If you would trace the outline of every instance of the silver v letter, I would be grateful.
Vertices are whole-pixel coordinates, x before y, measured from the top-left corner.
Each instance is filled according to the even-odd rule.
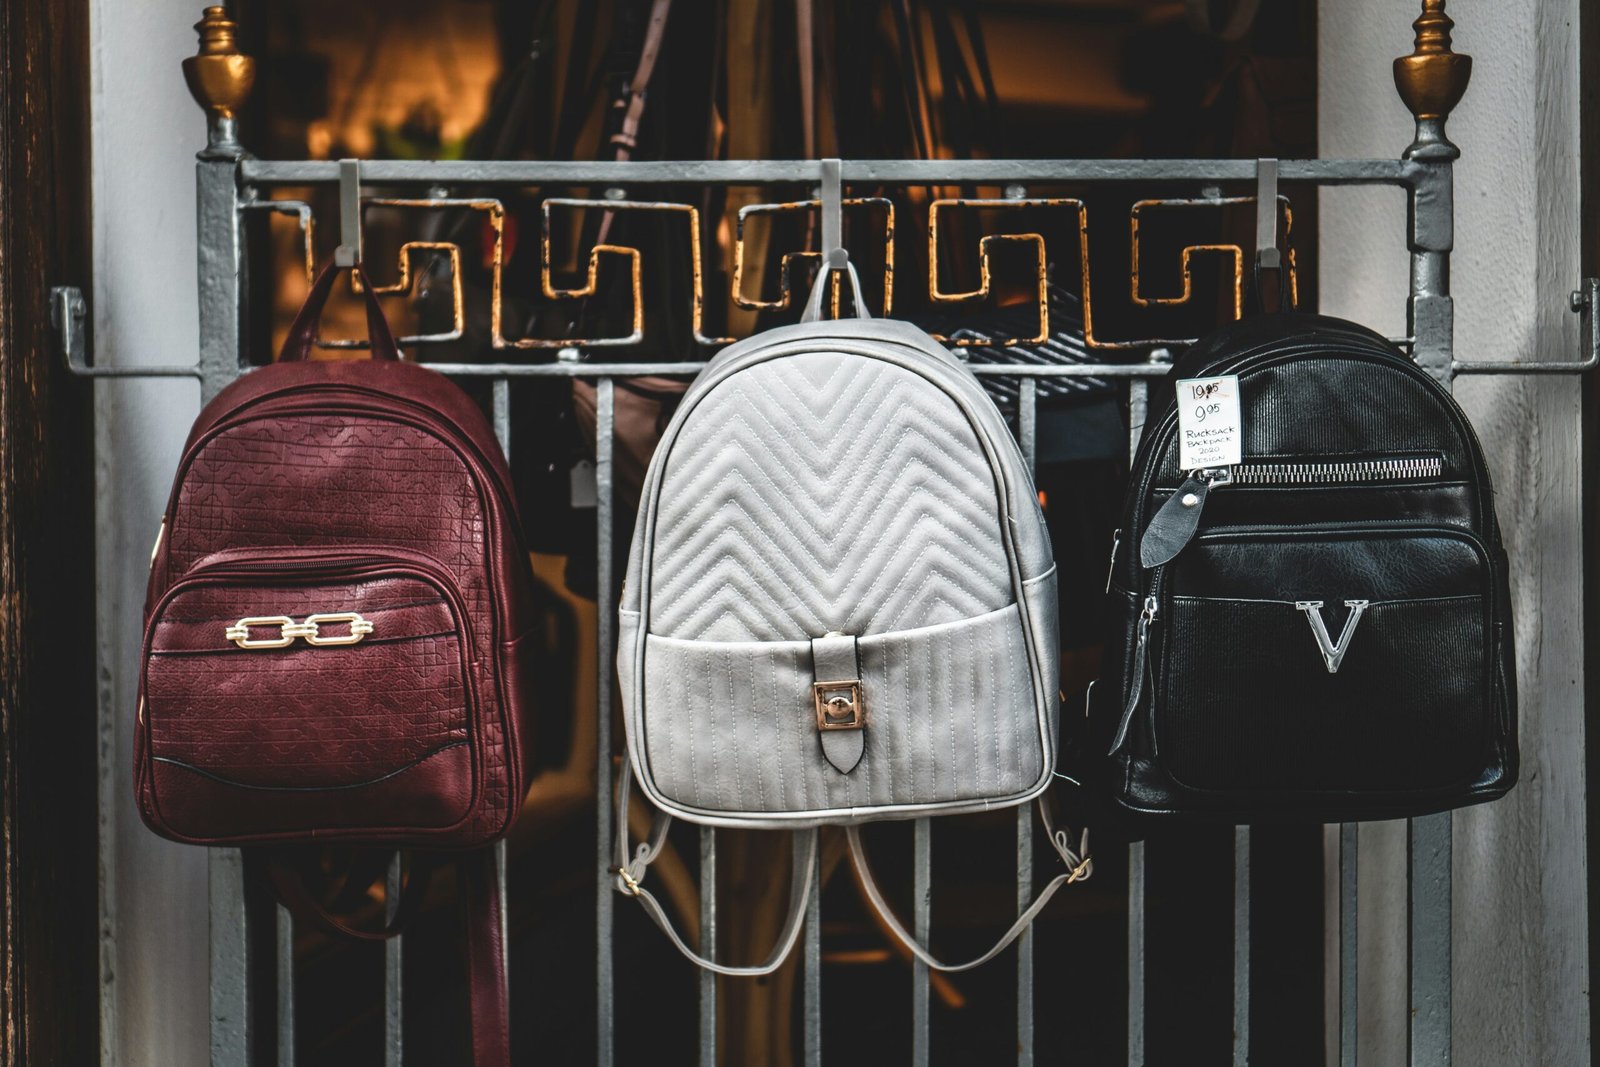
[[[1297,601],[1295,607],[1305,613],[1330,675],[1337,672],[1347,651],[1360,618],[1370,602],[1366,600],[1348,600],[1343,602],[1350,610],[1337,644],[1332,641],[1320,612],[1323,601]]]

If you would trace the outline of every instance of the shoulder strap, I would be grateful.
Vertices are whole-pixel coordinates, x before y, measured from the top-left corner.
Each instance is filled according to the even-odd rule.
[[[973,969],[993,959],[1021,935],[1059,889],[1067,885],[1088,878],[1093,870],[1092,858],[1087,851],[1087,831],[1083,832],[1077,853],[1072,850],[1067,832],[1055,828],[1045,797],[1040,797],[1037,806],[1052,846],[1069,869],[1053,878],[994,945],[978,958],[959,964],[947,964],[937,959],[907,932],[894,913],[872,876],[860,835],[859,825],[850,825],[846,829],[852,859],[871,904],[897,939],[918,959],[934,970],[950,973]]]
[[[456,858],[458,890],[464,909],[466,958],[469,981],[473,1067],[510,1067],[509,1027],[506,976],[500,900],[495,888],[492,852],[479,847]],[[359,928],[321,904],[306,887],[305,879],[289,852],[276,850],[264,855],[266,870],[280,900],[295,916],[330,934],[368,942],[384,941],[399,935],[421,907],[437,863],[434,857],[414,853],[411,872],[391,919],[380,929]],[[348,900],[364,891],[374,881],[370,874],[387,871],[387,853],[375,852],[354,858],[338,898]],[[382,864],[371,862],[372,855],[384,858]]]
[[[493,851],[489,848],[478,848],[457,858],[458,888],[464,907],[465,941],[469,983],[473,1061],[474,1067],[510,1067],[509,1010],[501,895],[496,891]]]
[[[781,967],[797,943],[813,884],[817,859],[817,832],[813,827],[795,833],[789,910],[774,947],[762,963],[748,966],[724,965],[700,955],[690,948],[675,928],[657,898],[642,885],[648,866],[659,854],[664,846],[672,816],[657,812],[647,840],[639,845],[635,854],[630,858],[628,842],[628,810],[633,778],[630,758],[624,756],[618,792],[616,843],[616,866],[612,868],[618,891],[639,901],[646,913],[684,957],[699,967],[717,974],[736,977],[757,977],[771,974]],[[701,893],[713,892],[715,887],[701,886]]]
[[[391,919],[378,929],[359,927],[321,903],[307,887],[304,866],[292,853],[282,850],[272,850],[263,855],[265,870],[279,899],[298,918],[330,934],[368,942],[384,941],[400,934],[421,906],[434,872],[434,861],[420,855],[414,856],[410,875],[406,880]],[[353,860],[335,906],[346,906],[362,896],[375,879],[387,872],[389,852],[375,851],[367,857],[379,857],[382,862],[369,862],[365,859]]]

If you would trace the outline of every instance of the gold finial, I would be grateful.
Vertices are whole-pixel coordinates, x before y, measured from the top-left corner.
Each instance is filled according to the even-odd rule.
[[[238,24],[227,17],[225,8],[219,5],[205,8],[200,22],[196,23],[194,27],[200,38],[200,55],[230,54],[236,51],[236,43],[235,32]]]
[[[194,27],[200,37],[197,55],[184,59],[183,68],[186,81],[192,96],[209,115],[208,148],[201,154],[203,158],[236,158],[242,154],[242,148],[238,145],[235,126],[236,113],[248,97],[253,85],[255,71],[253,58],[237,51],[236,24],[221,5],[205,7],[201,20]]]
[[[1415,38],[1413,54],[1395,59],[1393,68],[1395,83],[1400,96],[1417,121],[1417,138],[1405,154],[1409,158],[1454,159],[1460,151],[1444,136],[1444,123],[1463,95],[1470,80],[1472,57],[1452,52],[1451,31],[1455,24],[1445,11],[1445,0],[1422,0],[1422,12],[1413,24]]]

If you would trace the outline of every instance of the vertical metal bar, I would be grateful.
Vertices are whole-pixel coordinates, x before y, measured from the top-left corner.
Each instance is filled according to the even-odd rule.
[[[1146,948],[1145,899],[1146,867],[1145,842],[1139,841],[1129,843],[1127,960],[1128,978],[1128,1067],[1144,1067],[1146,1055],[1145,1026],[1145,952]]]
[[[1234,920],[1233,1067],[1247,1067],[1249,1060],[1250,1036],[1250,876],[1251,855],[1249,826],[1238,826],[1234,834]]]
[[[1017,961],[1016,990],[1017,1059],[1019,1067],[1032,1067],[1034,1060],[1035,1028],[1034,994],[1035,978],[1035,960],[1033,931],[1030,926],[1016,941]],[[1016,897],[1019,910],[1027,907],[1032,900],[1034,871],[1032,804],[1017,807],[1016,818],[1017,870]],[[1037,475],[1037,382],[1032,377],[1019,380],[1018,433],[1020,447],[1029,473]]]
[[[822,1046],[821,991],[821,920],[822,864],[819,843],[815,847],[817,859],[813,866],[811,890],[807,908],[804,951],[803,1030],[803,1067],[821,1067]],[[815,836],[821,834],[817,828],[802,832]]]
[[[506,455],[509,463],[511,430],[510,413],[510,381],[506,378],[495,378],[492,383],[492,419],[494,432],[502,450]]]
[[[929,942],[931,918],[931,822],[925,817],[913,821],[913,933],[918,943],[926,947]],[[912,963],[913,1052],[912,1067],[927,1067],[929,1061],[931,1025],[929,992],[929,969],[925,963],[914,959]]]
[[[912,825],[912,837],[910,917],[913,935],[924,948],[928,942],[928,930],[933,919],[933,824],[926,819],[917,819]],[[910,1061],[913,1067],[928,1067],[928,1042],[930,1038],[931,1019],[928,1013],[928,966],[921,959],[910,962]]]
[[[240,352],[242,234],[237,207],[236,164],[230,161],[204,161],[197,163],[197,272],[199,315],[199,357],[201,400],[206,402],[238,375]],[[250,954],[242,856],[237,849],[212,849],[208,861],[210,988],[210,1054],[213,1067],[246,1067],[252,1060],[252,992],[248,979]]]
[[[295,1059],[294,970],[294,926],[292,914],[281,903],[275,907],[276,919],[277,1027],[277,1067],[293,1067]]]
[[[716,959],[716,837],[714,828],[702,827],[699,832],[700,848],[700,953],[708,959]],[[699,1067],[717,1067],[717,1024],[716,1011],[717,975],[703,968],[698,970],[699,988]]]
[[[494,845],[494,863],[496,875],[495,891],[498,895],[500,904],[499,913],[499,922],[500,952],[502,969],[506,976],[505,989],[509,1002],[509,980],[510,970],[508,929],[509,925],[508,915],[509,907],[508,884],[508,849],[506,840],[501,840]]]
[[[243,235],[240,220],[235,162],[203,161],[197,164],[199,357],[201,399],[204,404],[239,375],[241,351]]]
[[[1447,812],[1409,821],[1408,828],[1409,1013],[1408,1052],[1410,1067],[1448,1067],[1452,1058],[1452,816]],[[1449,254],[1453,244],[1453,176],[1449,159],[1424,161],[1422,175],[1411,189],[1409,244],[1412,252],[1408,324],[1415,341],[1412,353],[1418,364],[1446,388],[1452,387],[1453,347],[1453,300],[1449,293]]]
[[[1358,863],[1359,823],[1343,823],[1339,832],[1339,1067],[1357,1067],[1358,1009],[1357,953],[1358,921]]]
[[[1452,1012],[1451,993],[1452,961],[1452,815],[1446,812],[1410,820],[1408,827],[1408,862],[1410,882],[1408,899],[1410,996],[1411,1006],[1408,1039],[1409,1067],[1448,1067],[1452,1060],[1451,1037]]]
[[[384,945],[385,983],[384,1049],[384,1067],[403,1067],[403,935],[390,938]],[[388,921],[393,921],[402,893],[402,860],[398,851],[391,860],[385,883],[386,917]]]
[[[509,941],[508,847],[503,838],[494,845],[495,889],[499,902],[499,937],[502,973],[506,976],[504,990],[509,1002],[510,974]],[[492,422],[497,441],[509,464],[511,439],[510,383],[508,378],[495,378],[492,384]],[[359,224],[356,229],[359,241]]]
[[[1136,840],[1128,845],[1128,909],[1127,964],[1128,975],[1127,1032],[1128,1067],[1144,1067],[1146,1055],[1145,1027],[1146,875],[1145,842]],[[1130,461],[1135,454],[1143,432],[1148,409],[1148,385],[1144,379],[1129,381],[1128,389]],[[1125,536],[1132,537],[1132,532],[1125,532]]]
[[[1017,1061],[1020,1067],[1034,1067],[1035,1022],[1034,1002],[1035,962],[1033,931],[1030,925],[1016,940],[1017,961],[1016,990]],[[1016,882],[1016,897],[1019,911],[1031,904],[1034,867],[1032,804],[1024,804],[1016,808],[1017,877]]]
[[[614,1010],[613,894],[609,872],[613,842],[611,791],[613,772],[611,758],[611,721],[613,665],[613,617],[612,610],[614,494],[613,453],[614,417],[614,381],[603,377],[596,387],[596,430],[597,622],[598,666],[596,724],[596,777],[598,797],[596,808],[596,842],[597,852],[595,908],[596,920],[597,1065],[612,1067],[615,1061]]]
[[[210,945],[210,992],[211,1008],[210,1051],[212,1067],[243,1067],[251,1062],[251,992],[248,976],[250,970],[243,861],[239,849],[215,848],[210,850],[208,861]]]

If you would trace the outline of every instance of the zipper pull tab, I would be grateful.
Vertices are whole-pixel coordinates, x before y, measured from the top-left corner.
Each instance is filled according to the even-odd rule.
[[[1125,743],[1132,722],[1141,701],[1148,665],[1148,631],[1158,614],[1158,601],[1154,595],[1148,595],[1145,600],[1138,623],[1132,684],[1127,702],[1117,730],[1109,748],[1108,755],[1114,755]]]
[[[1231,483],[1234,475],[1231,468],[1204,468],[1193,471],[1152,518],[1141,541],[1140,560],[1145,569],[1164,565],[1178,555],[1195,536],[1208,493],[1213,489]]]
[[[1117,553],[1120,546],[1122,530],[1119,528],[1114,531],[1105,586],[1105,593],[1109,595],[1114,575]]]

